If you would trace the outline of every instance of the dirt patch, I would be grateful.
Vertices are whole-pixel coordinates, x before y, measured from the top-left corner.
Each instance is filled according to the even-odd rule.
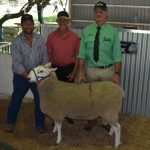
[[[114,143],[114,136],[109,137],[107,133],[101,126],[101,122],[99,119],[97,125],[90,131],[88,132],[84,130],[84,126],[86,121],[75,120],[73,125],[69,124],[65,119],[62,130],[63,140],[61,144],[56,146],[55,143],[56,138],[56,134],[53,134],[51,125],[52,121],[50,118],[46,117],[46,126],[48,130],[47,134],[40,135],[36,130],[34,124],[34,105],[32,101],[26,100],[22,103],[22,107],[19,113],[14,133],[7,133],[5,132],[7,108],[10,100],[5,100],[1,99],[0,102],[0,141],[13,145],[16,149],[21,150],[112,150]],[[121,137],[122,141],[122,145],[118,148],[121,150],[150,150],[150,119],[142,117],[129,115],[120,115],[119,121],[122,127]]]

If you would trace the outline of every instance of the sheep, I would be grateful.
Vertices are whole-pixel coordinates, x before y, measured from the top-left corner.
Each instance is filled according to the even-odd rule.
[[[43,76],[44,80],[40,83],[38,87],[41,99],[40,106],[43,113],[48,115],[54,120],[55,124],[53,131],[54,133],[57,132],[57,138],[56,143],[58,144],[61,142],[62,138],[61,130],[63,121],[66,116],[75,119],[79,119],[90,120],[95,118],[100,117],[111,126],[110,130],[109,135],[113,135],[115,132],[115,146],[116,148],[121,144],[120,139],[121,126],[118,122],[118,115],[122,104],[122,100],[124,96],[124,92],[122,88],[116,84],[112,82],[108,81],[88,83],[82,84],[67,83],[62,81],[57,80],[56,76],[52,73],[50,78],[45,78],[48,74],[46,74],[46,70],[50,70],[49,68],[42,66],[34,68],[34,72],[30,71],[29,77],[31,82],[35,81],[36,77],[34,76],[41,76],[41,74],[45,73],[45,76]],[[49,71],[49,74],[54,71],[56,69]],[[35,73],[38,74],[39,75],[35,75]]]

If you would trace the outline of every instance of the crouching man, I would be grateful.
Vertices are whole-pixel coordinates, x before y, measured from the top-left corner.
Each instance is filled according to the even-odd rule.
[[[46,46],[40,35],[33,33],[34,27],[34,21],[32,15],[26,14],[21,17],[21,22],[22,32],[13,42],[11,48],[12,63],[13,79],[13,91],[11,100],[8,108],[6,132],[13,132],[16,121],[17,115],[21,105],[23,99],[28,90],[31,89],[32,92],[34,97],[35,109],[35,124],[39,133],[45,133],[46,129],[44,123],[44,114],[41,112],[40,107],[40,102],[39,93],[37,89],[38,80],[36,83],[29,83],[28,80],[28,73],[35,67],[41,64],[44,64],[48,62],[47,51]]]

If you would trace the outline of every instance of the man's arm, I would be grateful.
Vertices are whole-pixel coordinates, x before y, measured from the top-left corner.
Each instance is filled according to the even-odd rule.
[[[113,77],[113,81],[117,84],[120,85],[120,80],[121,68],[122,62],[121,64],[122,59],[121,52],[121,46],[120,45],[119,34],[117,30],[116,31],[114,35],[114,41],[113,54],[114,62],[115,72]]]
[[[80,59],[79,57],[78,61],[77,74],[75,82],[78,83],[79,83],[83,80],[86,81],[84,73],[84,69],[85,61],[84,59]]]
[[[46,42],[47,51],[48,57],[48,61],[51,62],[50,53],[51,55],[51,41],[50,43],[51,34],[49,34]]]
[[[23,77],[28,79],[28,73],[29,75],[28,71],[24,70],[21,74]]]
[[[115,73],[120,75],[121,74],[121,70],[122,62],[117,62],[114,64],[115,68]]]
[[[122,63],[120,62],[116,62],[114,65],[115,69],[115,73],[113,77],[113,81],[118,85],[120,85],[120,79],[121,71],[121,67]]]
[[[48,61],[48,53],[46,45],[42,37],[41,39],[41,43],[42,57],[42,64],[46,64]]]
[[[18,43],[12,43],[11,48],[12,63],[13,68],[13,72],[14,72],[21,75],[26,78],[27,78],[28,74],[28,72],[25,68],[22,61],[22,57],[20,53],[19,48],[17,44]]]
[[[70,80],[68,81],[72,81],[75,77],[78,65],[78,61],[77,57],[79,52],[80,42],[80,40],[78,36],[76,34],[76,39],[75,46],[74,51],[75,49],[75,57],[76,59],[74,68],[71,74],[70,74],[66,77]]]
[[[76,83],[80,83],[83,79],[85,81],[86,80],[85,77],[84,72],[84,68],[86,56],[86,46],[85,37],[86,37],[84,32],[83,30],[82,35],[80,45],[78,56],[77,55],[78,60],[77,73],[75,81]]]

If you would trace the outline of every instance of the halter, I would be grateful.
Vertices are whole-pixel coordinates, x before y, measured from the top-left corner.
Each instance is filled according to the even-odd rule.
[[[50,76],[51,72],[46,76],[45,77],[39,76],[37,75],[34,69],[34,67],[32,70],[36,78],[36,80],[39,80],[39,77],[41,81],[42,80]]]

